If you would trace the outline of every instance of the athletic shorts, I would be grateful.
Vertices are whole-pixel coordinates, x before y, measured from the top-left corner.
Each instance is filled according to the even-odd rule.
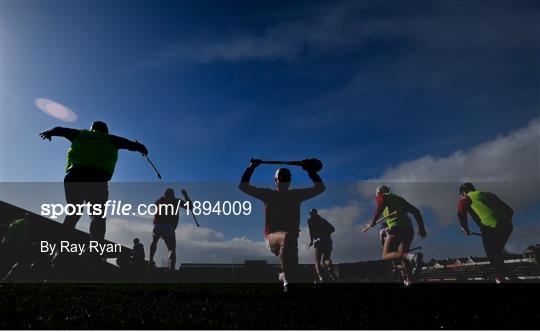
[[[414,228],[411,226],[394,226],[396,227],[389,228],[387,240],[389,239],[392,241],[391,246],[388,251],[393,252],[398,250],[400,245],[405,242],[411,243],[414,237]]]
[[[109,194],[107,181],[105,181],[106,177],[93,170],[81,169],[72,170],[65,175],[64,182],[64,186],[66,201],[70,204],[82,204],[86,202],[93,204],[99,204],[104,205],[108,199]]]
[[[314,248],[319,249],[325,251],[331,251],[333,248],[333,243],[331,237],[322,237],[317,240],[319,241],[314,241],[314,245],[313,243]]]
[[[165,242],[169,250],[170,250],[174,249],[175,245],[175,231],[173,227],[171,225],[167,224],[155,224],[153,230],[152,235],[154,239],[157,238],[162,238]]]

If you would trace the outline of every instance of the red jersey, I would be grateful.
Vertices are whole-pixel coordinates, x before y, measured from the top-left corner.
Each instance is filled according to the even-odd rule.
[[[179,222],[179,207],[184,207],[186,202],[182,200],[175,197],[169,198],[162,196],[154,203],[157,207],[157,211],[153,219],[153,224],[167,224],[172,226],[176,229]]]
[[[289,232],[294,234],[298,234],[300,229],[300,207],[301,203],[320,194],[326,189],[322,182],[317,182],[312,188],[294,189],[281,191],[265,188],[258,188],[249,184],[245,184],[242,189],[245,193],[262,201],[264,205],[265,226],[264,231],[265,238],[271,233],[279,231]]]

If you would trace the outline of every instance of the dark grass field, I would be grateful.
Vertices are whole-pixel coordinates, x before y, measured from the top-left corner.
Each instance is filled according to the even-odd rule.
[[[283,294],[278,285],[268,284],[231,285],[225,284],[2,284],[0,288],[1,328],[70,329],[120,329],[124,328],[139,329],[222,329],[226,328],[249,329],[406,329],[438,329],[442,328],[471,329],[540,328],[540,284],[418,284],[406,289],[398,285],[378,284],[302,285],[291,294]]]

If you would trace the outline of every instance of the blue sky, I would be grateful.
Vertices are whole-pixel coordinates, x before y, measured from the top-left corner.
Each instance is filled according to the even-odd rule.
[[[326,163],[321,177],[330,182],[348,183],[385,177],[386,172],[427,156],[439,160],[526,127],[539,115],[540,5],[534,1],[397,1],[307,2],[245,1],[225,2],[77,1],[2,1],[2,68],[1,181],[62,181],[67,141],[41,142],[36,133],[57,125],[85,128],[94,120],[105,120],[113,133],[143,142],[166,180],[182,182],[237,182],[250,157],[274,159],[299,159],[316,156]],[[145,161],[137,154],[122,152],[113,181],[157,181]],[[79,117],[75,123],[62,123],[35,108],[35,98],[51,98],[73,109]],[[255,181],[270,182],[274,168],[264,167],[256,172]],[[261,225],[245,227],[249,238],[257,238]],[[213,226],[230,238],[240,233],[217,224]],[[440,174],[430,181],[455,181],[456,176]],[[294,176],[304,184],[306,176],[295,170]]]

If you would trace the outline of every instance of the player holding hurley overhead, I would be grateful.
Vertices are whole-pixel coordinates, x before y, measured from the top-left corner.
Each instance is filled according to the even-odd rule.
[[[243,174],[239,188],[243,192],[262,201],[265,208],[265,219],[264,234],[267,246],[280,260],[281,268],[279,279],[283,284],[285,292],[291,289],[289,283],[297,281],[298,253],[298,240],[300,228],[300,207],[301,203],[322,193],[326,188],[317,172],[323,167],[319,160],[309,159],[300,162],[292,162],[288,164],[301,165],[313,182],[313,187],[298,189],[290,189],[291,173],[288,168],[279,168],[275,174],[276,189],[254,187],[249,182],[255,169],[263,162],[257,159],[252,159],[248,167]],[[283,162],[268,162],[274,164]]]

